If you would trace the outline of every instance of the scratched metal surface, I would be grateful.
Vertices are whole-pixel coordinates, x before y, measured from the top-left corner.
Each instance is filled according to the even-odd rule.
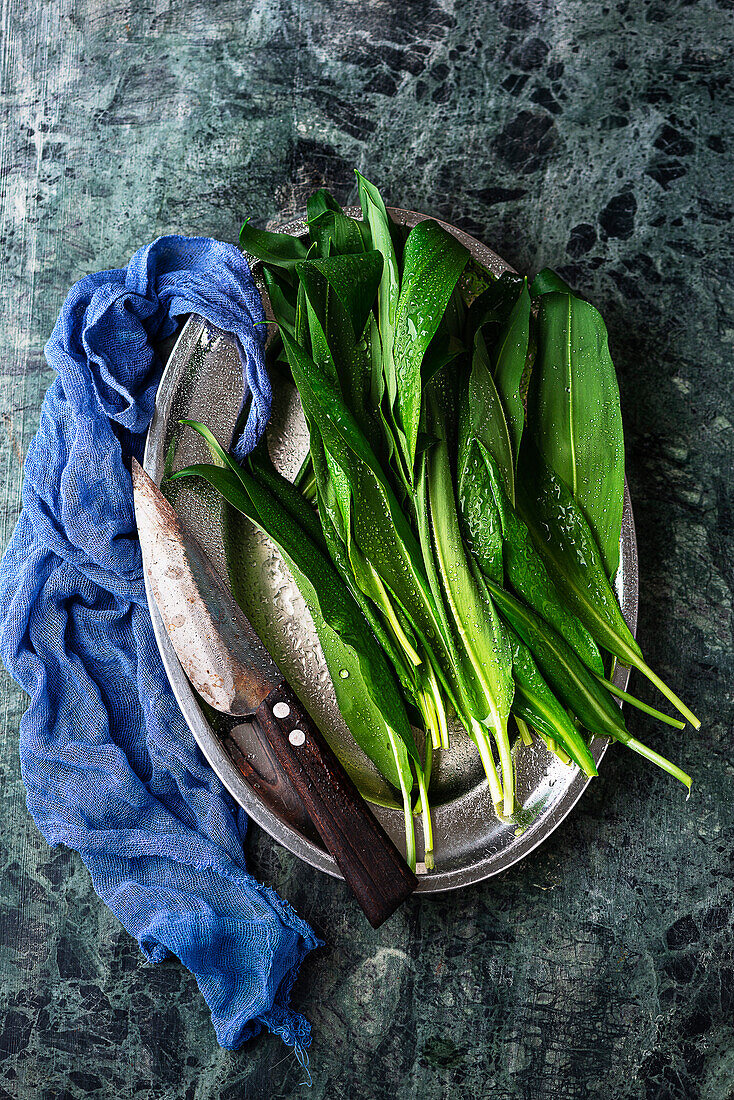
[[[3,672],[0,701],[0,1097],[4,1100],[242,1100],[478,1100],[729,1100],[734,1072],[734,1000],[732,730],[734,547],[734,416],[731,150],[734,146],[731,59],[734,46],[730,0],[609,1],[487,0],[217,0],[133,0],[4,0],[0,25],[0,544],[8,539],[20,511],[22,466],[51,374],[42,351],[69,286],[88,272],[122,265],[141,244],[169,231],[235,240],[245,215],[259,224],[295,216],[314,187],[329,185],[341,201],[354,201],[353,166],[377,182],[394,205],[429,211],[486,240],[519,271],[551,264],[588,295],[606,319],[622,392],[630,488],[635,507],[641,578],[639,638],[650,663],[684,692],[704,727],[681,735],[627,710],[630,731],[691,769],[695,787],[688,803],[670,780],[615,747],[575,811],[542,847],[510,871],[466,890],[413,900],[382,929],[372,932],[338,880],[319,875],[253,824],[247,839],[248,866],[318,928],[327,946],[309,957],[293,997],[313,1024],[310,1092],[302,1068],[275,1037],[263,1036],[235,1055],[217,1048],[208,1011],[192,977],[174,960],[152,968],[96,895],[79,857],[65,849],[48,850],[28,816],[17,756],[17,731],[27,700]],[[652,704],[659,698],[634,676],[633,688]]]
[[[174,502],[179,515],[207,549],[223,576],[231,578],[244,608],[270,652],[344,762],[362,791],[377,804],[374,812],[396,844],[406,850],[402,809],[383,805],[396,797],[352,738],[340,714],[312,621],[299,591],[275,547],[248,523],[236,520],[209,489],[198,481],[176,483]],[[518,742],[514,750],[519,808],[511,820],[501,822],[495,814],[479,757],[469,737],[454,722],[450,750],[436,754],[430,790],[436,870],[424,873],[421,829],[417,829],[420,894],[463,888],[506,870],[541,844],[566,817],[589,784],[577,766],[564,766],[537,738],[529,748]],[[183,419],[203,420],[228,448],[241,398],[241,371],[236,349],[226,336],[211,331],[201,319],[192,318],[172,353],[158,391],[156,411],[148,436],[144,465],[154,479],[210,457],[198,434],[179,423]],[[228,720],[208,720],[180,667],[158,615],[154,613],[154,624],[162,658],[183,713],[206,757],[233,794],[258,824],[308,864],[338,877],[339,871],[301,815],[289,823],[281,805],[262,800],[272,766],[269,753],[249,724]],[[267,436],[271,457],[284,476],[295,477],[308,448],[308,432],[295,389],[287,381],[276,381],[274,414]],[[631,505],[626,493],[617,589],[622,609],[634,632],[637,613],[637,553]],[[498,274],[508,266],[494,252],[467,235],[447,226],[459,235],[474,257]],[[229,737],[263,778],[258,795],[233,763]],[[400,224],[414,225],[421,215],[395,209],[391,214]],[[609,742],[597,737],[590,747],[599,765]],[[303,235],[303,221],[278,226],[279,231]],[[614,679],[624,690],[630,674],[620,665]]]

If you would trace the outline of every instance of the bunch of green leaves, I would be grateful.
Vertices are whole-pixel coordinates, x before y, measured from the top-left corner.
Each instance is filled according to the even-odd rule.
[[[620,691],[603,675],[615,659],[640,669],[692,724],[699,724],[682,701],[649,669],[622,616],[612,583],[618,566],[624,491],[624,449],[618,387],[603,321],[595,309],[573,293],[553,272],[543,271],[528,289],[527,281],[506,273],[472,304],[474,349],[459,450],[459,473],[466,536],[480,570],[506,624],[532,656],[537,672],[556,696],[558,729],[554,730],[528,709],[520,662],[515,658],[515,716],[541,733],[551,748],[585,766],[573,751],[569,727],[561,734],[562,712],[591,733],[613,737],[656,762],[689,786],[686,774],[632,738],[611,695],[622,697],[668,724],[683,728],[682,724]]]
[[[216,464],[189,468],[175,476],[200,475],[273,540],[294,575],[314,619],[342,712],[357,742],[401,796],[410,861],[415,862],[414,811],[422,811],[426,864],[433,864],[428,791],[434,750],[449,750],[449,717],[457,718],[477,746],[498,813],[509,817],[515,809],[514,768],[509,723],[512,716],[524,741],[536,733],[562,758],[592,776],[597,771],[583,731],[620,740],[689,784],[688,776],[629,735],[608,676],[612,658],[640,668],[690,721],[697,721],[647,666],[622,617],[611,582],[618,565],[624,486],[624,451],[617,385],[602,318],[551,272],[542,272],[533,283],[507,272],[497,279],[470,259],[464,246],[434,220],[420,221],[408,232],[392,223],[378,189],[357,174],[362,220],[349,217],[326,191],[318,191],[307,203],[307,239],[242,227],[241,246],[260,262],[277,330],[268,354],[292,373],[310,431],[309,455],[294,485],[277,475],[263,445],[241,466],[198,424]],[[425,748],[419,752],[410,724],[425,730]],[[625,695],[629,700],[673,725],[682,724]]]

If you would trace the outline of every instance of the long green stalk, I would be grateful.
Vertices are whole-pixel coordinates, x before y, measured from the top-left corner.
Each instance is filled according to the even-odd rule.
[[[499,815],[505,808],[505,801],[503,789],[498,776],[491,748],[488,740],[486,728],[472,718],[471,723],[472,736],[479,753],[487,780],[493,804]]]
[[[685,723],[666,714],[654,708],[626,692],[621,689],[611,681],[601,677],[597,676],[598,681],[605,686],[609,692],[643,712],[663,723],[680,730],[685,729]]]
[[[421,806],[421,814],[423,829],[425,854],[424,859],[425,864],[428,871],[432,870],[435,865],[433,851],[433,835],[430,809],[428,798],[427,784],[424,772],[418,770],[417,776],[420,794]]]
[[[529,731],[528,727],[524,720],[515,715],[515,719],[522,743],[527,747],[531,746],[533,742],[532,736]]]
[[[676,765],[632,736],[628,734],[626,736],[617,735],[616,739],[630,749],[656,765],[678,780],[690,790],[692,782],[691,777]]]

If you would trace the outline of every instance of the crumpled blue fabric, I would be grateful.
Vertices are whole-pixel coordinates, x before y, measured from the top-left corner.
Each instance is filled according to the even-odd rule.
[[[46,348],[46,358],[58,375],[44,399],[39,429],[26,458],[22,515],[0,566],[0,653],[7,669],[31,697],[20,731],[20,757],[29,810],[48,843],[76,848],[91,873],[95,889],[153,963],[175,954],[195,976],[222,1046],[233,1050],[266,1026],[300,1051],[311,1042],[308,1022],[289,1008],[291,987],[306,953],[321,942],[287,902],[248,875],[242,850],[247,821],[201,756],[175,702],[158,653],[145,595],[129,468],[131,454],[140,460],[162,368],[151,343],[174,333],[177,317],[194,312],[236,336],[251,399],[242,450],[255,445],[269,417],[270,388],[264,365],[262,305],[245,260],[235,247],[209,239],[167,236],[136,252],[125,269],[89,275],[71,289]]]

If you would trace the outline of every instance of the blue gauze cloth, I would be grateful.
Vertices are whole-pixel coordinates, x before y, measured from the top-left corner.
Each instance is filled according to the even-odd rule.
[[[178,708],[161,664],[146,600],[129,469],[130,455],[141,460],[162,367],[150,343],[173,334],[178,317],[194,311],[237,338],[251,401],[242,450],[253,448],[270,415],[270,386],[264,369],[262,306],[246,262],[236,247],[208,239],[168,236],[136,252],[125,269],[89,275],[71,289],[45,352],[57,375],[44,400],[39,430],[26,458],[22,514],[0,567],[0,652],[9,671],[31,698],[20,728],[20,754],[29,810],[48,843],[77,849],[91,874],[95,889],[153,963],[174,955],[193,973],[211,1012],[219,1044],[233,1050],[266,1026],[300,1051],[311,1042],[309,1024],[289,1008],[290,990],[306,953],[320,942],[289,904],[247,874],[242,847],[247,821],[201,756]]]

